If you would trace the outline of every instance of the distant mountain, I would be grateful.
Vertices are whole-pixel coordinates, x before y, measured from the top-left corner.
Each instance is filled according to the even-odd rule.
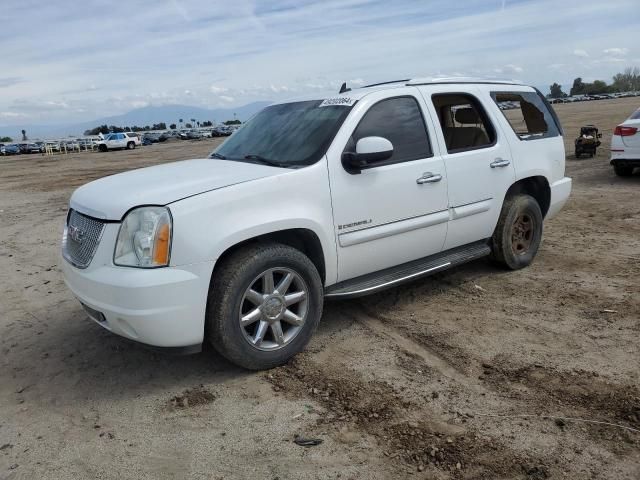
[[[193,106],[181,105],[150,106],[136,109],[124,114],[78,123],[62,125],[27,125],[19,127],[0,126],[0,136],[10,136],[16,141],[21,140],[20,131],[23,127],[30,139],[62,136],[81,136],[84,131],[104,124],[124,127],[136,125],[140,127],[156,123],[165,122],[167,126],[173,123],[179,124],[179,119],[183,119],[183,123],[190,123],[192,118],[199,122],[210,121],[217,123],[236,118],[239,120],[244,121],[272,102],[266,101],[261,101],[234,108],[207,109]]]

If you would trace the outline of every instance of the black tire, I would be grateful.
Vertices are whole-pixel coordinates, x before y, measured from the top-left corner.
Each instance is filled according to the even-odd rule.
[[[499,264],[511,270],[521,269],[531,264],[536,255],[541,242],[543,230],[543,217],[539,204],[532,196],[524,194],[518,194],[506,198],[495,230],[491,240],[492,258]]]
[[[320,276],[314,264],[302,252],[286,245],[275,243],[257,243],[234,252],[219,265],[214,272],[209,292],[206,316],[206,337],[218,352],[233,363],[250,370],[270,369],[285,363],[306,346],[317,326],[322,314],[323,304],[323,288]],[[295,272],[303,281],[307,289],[306,302],[306,319],[295,336],[287,343],[274,350],[264,351],[251,344],[247,337],[247,329],[252,328],[240,326],[240,314],[245,305],[244,294],[265,271],[282,268]],[[283,329],[291,327],[283,320]]]
[[[634,167],[626,166],[614,165],[614,171],[617,176],[626,177],[630,177],[633,173]]]
[[[108,150],[107,146],[103,144],[99,145],[99,151],[102,152],[107,152]]]
[[[135,149],[135,143],[133,142],[128,142],[127,145],[127,149],[130,150]]]

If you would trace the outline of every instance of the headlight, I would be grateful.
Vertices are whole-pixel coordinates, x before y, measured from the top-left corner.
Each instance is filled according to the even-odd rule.
[[[169,262],[172,231],[172,220],[169,210],[164,207],[140,207],[129,212],[124,219],[119,230],[114,256],[115,265],[149,268],[167,266]]]

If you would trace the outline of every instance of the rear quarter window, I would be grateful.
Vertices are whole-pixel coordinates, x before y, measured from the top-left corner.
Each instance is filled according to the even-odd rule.
[[[553,115],[538,94],[533,92],[492,92],[491,95],[515,133],[520,140],[532,140],[544,138],[554,137],[559,135],[559,130]]]

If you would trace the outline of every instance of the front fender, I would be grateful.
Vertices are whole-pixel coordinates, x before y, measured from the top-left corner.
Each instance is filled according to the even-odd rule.
[[[324,159],[314,165],[296,170],[283,170],[282,174],[259,179],[208,192],[169,204],[174,221],[171,254],[171,264],[176,266],[207,261],[215,261],[230,247],[255,237],[287,229],[306,229],[311,231],[320,239],[325,263],[326,285],[337,282],[337,257],[326,161]]]

